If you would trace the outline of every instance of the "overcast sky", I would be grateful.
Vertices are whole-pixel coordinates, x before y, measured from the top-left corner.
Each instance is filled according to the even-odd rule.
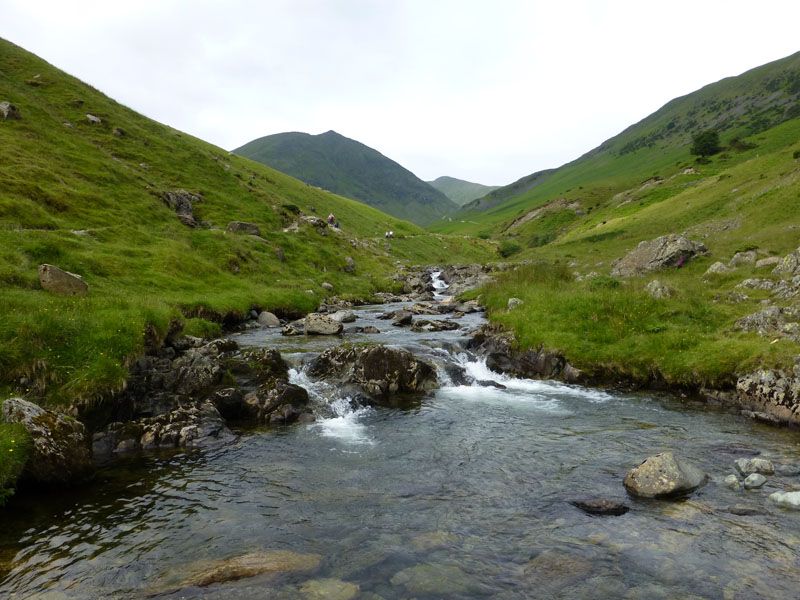
[[[444,174],[486,184],[505,184],[536,171],[572,160],[677,97],[720,79],[800,51],[800,1],[632,0],[261,0],[192,0],[80,1],[0,0],[0,36],[21,46],[143,114],[230,150],[260,136],[289,131],[317,134],[331,129],[376,149],[428,181]]]

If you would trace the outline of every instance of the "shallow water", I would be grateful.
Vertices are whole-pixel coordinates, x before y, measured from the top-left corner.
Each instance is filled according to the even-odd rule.
[[[800,513],[780,510],[766,501],[770,492],[800,486],[800,478],[771,477],[762,491],[732,491],[717,483],[732,471],[732,460],[757,452],[780,462],[800,462],[800,433],[775,429],[669,396],[619,394],[542,381],[514,380],[489,372],[483,363],[464,353],[448,358],[440,347],[457,341],[464,331],[416,335],[380,320],[382,333],[369,339],[410,347],[433,362],[457,361],[472,380],[495,380],[507,389],[446,383],[437,392],[408,409],[353,408],[332,387],[308,382],[301,369],[304,358],[331,341],[280,338],[263,330],[240,336],[240,343],[278,345],[294,365],[293,380],[309,387],[311,394],[334,399],[336,416],[313,424],[244,432],[234,444],[214,450],[134,457],[106,466],[91,487],[52,495],[25,495],[0,514],[0,598],[137,598],[156,590],[165,598],[314,598],[307,581],[336,579],[359,585],[359,598],[797,598],[800,572]],[[273,550],[322,555],[318,570],[274,579],[258,577],[201,588],[170,589],[184,566],[195,561]],[[628,498],[622,485],[624,474],[648,455],[670,449],[707,471],[713,480],[685,502],[645,501]],[[631,512],[619,517],[591,517],[568,503],[580,498],[604,498],[628,503]],[[735,516],[726,510],[739,503],[758,509],[755,516]],[[387,308],[380,307],[361,310],[358,326]]]

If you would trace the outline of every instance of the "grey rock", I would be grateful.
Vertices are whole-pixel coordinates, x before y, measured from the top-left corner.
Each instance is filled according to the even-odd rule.
[[[330,315],[330,318],[341,323],[351,323],[356,321],[356,316],[353,311],[345,310],[340,310]]]
[[[775,471],[773,463],[767,459],[759,458],[742,458],[735,461],[734,465],[736,469],[742,476],[746,476],[752,474],[772,475]]]
[[[352,257],[348,256],[345,256],[345,266],[343,270],[348,273],[354,273],[356,268],[356,264]]]
[[[764,514],[762,510],[758,508],[744,505],[731,505],[727,510],[728,513],[739,516],[753,516],[760,515]]]
[[[523,305],[524,305],[524,301],[519,298],[513,297],[508,299],[507,306],[507,310],[512,310],[517,307]]]
[[[736,385],[737,399],[741,406],[748,407],[757,412],[764,413],[774,418],[777,423],[800,425],[800,375],[796,372],[785,372],[781,370],[759,370],[739,377]]]
[[[61,269],[53,265],[43,264],[38,267],[39,280],[42,287],[59,295],[78,295],[85,296],[88,291],[88,284],[82,280],[81,276]]]
[[[671,297],[673,295],[673,291],[670,287],[656,279],[654,279],[647,284],[645,290],[653,299],[663,299]]]
[[[751,264],[756,264],[757,256],[755,251],[736,252],[727,265],[733,269],[739,266]]]
[[[450,331],[458,329],[459,327],[458,323],[450,320],[434,320],[418,319],[413,323],[412,330],[418,332],[427,332]]]
[[[775,338],[785,338],[795,341],[800,341],[800,307],[790,307],[782,308],[772,305],[762,310],[738,319],[733,326],[745,332],[753,332],[764,337]]]
[[[735,286],[735,289],[750,289],[771,290],[776,286],[776,282],[770,279],[756,278],[749,278],[742,281]]]
[[[777,266],[771,272],[776,275],[796,275],[800,274],[800,247],[792,253],[781,259]]]
[[[280,327],[280,321],[277,316],[272,313],[267,311],[262,311],[258,316],[258,322],[261,326],[269,328]]]
[[[313,421],[313,415],[308,394],[305,389],[284,379],[279,379],[272,385],[247,395],[244,400],[244,411],[246,418],[250,419],[262,424],[279,423],[288,424],[300,421]]]
[[[197,227],[198,225],[193,213],[194,205],[202,201],[200,197],[182,189],[178,189],[170,192],[166,192],[162,195],[162,199],[167,206],[175,211],[180,221],[184,224],[190,227]]]
[[[741,483],[736,475],[730,473],[723,481],[723,485],[728,488],[732,489],[737,490],[741,488]]]
[[[22,476],[38,484],[48,486],[64,486],[82,482],[91,477],[95,471],[89,447],[89,440],[85,426],[74,418],[47,410],[33,403],[20,398],[9,398],[3,402],[0,410],[3,422],[20,424],[25,427],[33,442],[33,455],[26,465]]]
[[[405,326],[413,324],[413,315],[410,311],[400,310],[395,313],[393,319],[393,326]]]
[[[252,235],[261,236],[260,228],[255,224],[246,222],[236,221],[231,221],[227,226],[227,231],[231,233],[239,233]]]
[[[625,488],[635,496],[650,498],[666,498],[687,496],[707,482],[708,476],[698,468],[686,462],[675,458],[672,452],[667,452],[649,457],[641,464],[628,472],[624,481]]]
[[[94,115],[86,113],[86,119],[92,124],[98,124],[102,123],[102,120]]]
[[[796,510],[800,510],[800,491],[796,491],[792,492],[775,492],[769,496],[769,500],[781,507]]]
[[[2,114],[4,120],[20,120],[21,116],[18,108],[9,102],[5,101],[0,103],[0,114]]]
[[[705,276],[713,274],[724,274],[732,272],[734,269],[727,266],[724,263],[717,261],[710,266],[703,275]]]
[[[755,267],[758,269],[770,267],[774,267],[781,263],[781,259],[778,257],[768,257],[759,260],[755,263]]]
[[[756,489],[762,487],[766,483],[767,479],[762,475],[758,473],[752,473],[745,478],[744,483],[744,489]]]
[[[698,256],[708,253],[704,244],[690,240],[682,235],[671,234],[648,241],[643,241],[630,253],[612,263],[611,277],[630,277],[668,268],[676,268]]]
[[[305,317],[304,321],[305,331],[306,335],[336,335],[342,333],[343,329],[342,323],[328,316],[317,313],[311,313]]]
[[[774,464],[776,474],[787,477],[794,477],[800,475],[800,465],[796,464]]]
[[[604,499],[590,499],[586,500],[576,500],[570,501],[570,503],[588,514],[604,516],[619,516],[628,512],[631,509],[623,503],[611,501]]]
[[[322,288],[327,291],[333,291],[334,287],[331,283],[327,282],[324,282],[320,284]]]

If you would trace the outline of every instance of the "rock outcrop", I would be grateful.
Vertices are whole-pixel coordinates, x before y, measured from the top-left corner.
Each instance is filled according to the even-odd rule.
[[[194,216],[194,205],[201,202],[201,198],[182,189],[169,192],[165,192],[162,196],[164,203],[170,208],[175,211],[180,221],[185,225],[196,228],[198,224]]]
[[[749,415],[763,421],[784,424],[800,425],[800,366],[795,366],[791,373],[780,370],[759,370],[740,377],[736,384],[736,395],[731,399],[742,407],[753,412]]]
[[[355,386],[368,395],[375,397],[382,397],[400,393],[417,393],[426,392],[436,387],[437,383],[436,372],[433,367],[415,357],[408,351],[380,345],[361,346],[343,345],[327,349],[310,363],[307,372],[312,378],[331,380],[341,384],[349,384]]]
[[[20,120],[21,118],[20,113],[17,107],[7,101],[3,101],[5,102],[0,102],[0,114],[2,114],[4,120]]]
[[[635,496],[647,498],[666,498],[685,497],[706,483],[709,478],[703,471],[692,465],[678,459],[670,452],[665,452],[648,458],[638,466],[630,470],[625,477],[624,484],[629,493]]]
[[[678,268],[688,261],[696,257],[707,253],[707,249],[704,244],[690,240],[682,235],[671,234],[648,241],[642,241],[633,251],[612,263],[611,277],[631,277],[668,268]]]
[[[520,350],[513,334],[494,324],[484,324],[476,329],[467,343],[467,348],[486,358],[486,364],[493,371],[526,378],[536,378],[559,379],[571,383],[585,382],[587,378],[585,373],[569,364],[562,355],[542,349]]]
[[[88,291],[88,284],[84,282],[81,276],[61,269],[53,265],[43,264],[38,267],[38,271],[41,287],[59,295],[78,295],[85,296]]]
[[[236,221],[232,221],[227,226],[227,231],[231,233],[239,233],[252,235],[261,236],[260,228],[255,224],[246,222]]]
[[[264,386],[258,390],[247,395],[244,399],[244,417],[259,424],[288,424],[300,421],[313,421],[314,417],[307,391],[301,387],[290,383],[284,379],[279,379],[272,385]]]
[[[20,398],[11,398],[3,402],[1,410],[3,422],[23,424],[33,441],[33,453],[26,466],[22,477],[40,485],[49,486],[65,486],[83,482],[93,475],[94,467],[89,449],[88,435],[83,424],[71,417],[47,410],[35,404]]]

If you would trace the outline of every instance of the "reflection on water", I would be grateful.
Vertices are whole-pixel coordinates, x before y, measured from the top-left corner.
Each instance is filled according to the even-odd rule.
[[[736,458],[756,452],[779,462],[800,462],[800,437],[797,432],[771,429],[727,413],[699,409],[669,397],[615,394],[549,382],[512,380],[487,371],[484,364],[465,355],[454,357],[472,381],[492,379],[506,388],[448,384],[413,409],[354,408],[332,388],[306,381],[300,367],[292,375],[311,391],[335,399],[330,415],[314,424],[244,433],[234,444],[211,451],[146,456],[107,465],[94,486],[57,495],[20,496],[0,516],[0,598],[138,598],[155,589],[165,598],[307,598],[332,596],[366,598],[796,598],[800,551],[800,514],[777,509],[765,500],[772,491],[800,486],[800,478],[771,477],[762,491],[733,491],[720,484]],[[192,562],[274,550],[323,556],[318,569],[173,591],[162,586]],[[705,469],[713,480],[685,502],[639,501],[626,496],[622,483],[625,472],[647,456],[668,449]],[[627,503],[632,511],[620,517],[591,517],[568,503],[575,498],[604,498]],[[442,351],[424,341],[416,342],[429,360],[442,360]],[[728,510],[733,505],[752,507],[756,514],[739,517]]]

